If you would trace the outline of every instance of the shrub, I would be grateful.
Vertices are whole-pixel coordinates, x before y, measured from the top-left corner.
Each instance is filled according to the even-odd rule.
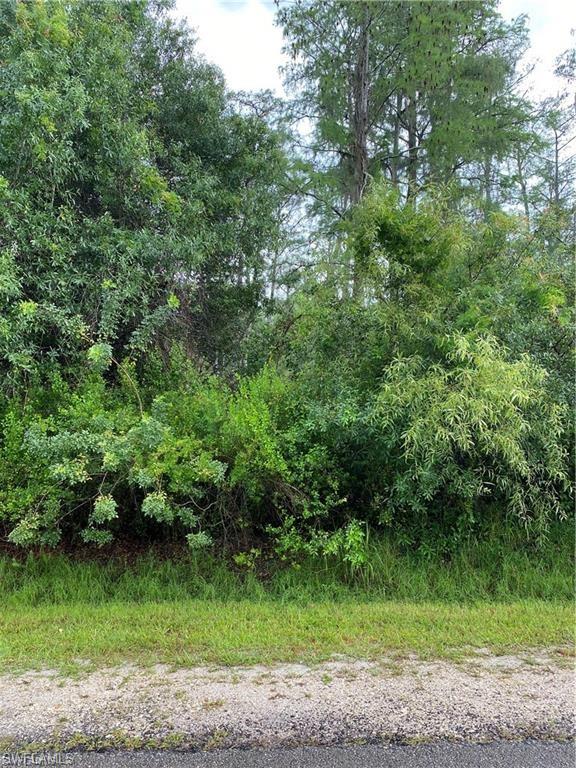
[[[261,527],[273,520],[272,509],[277,505],[293,508],[301,497],[291,483],[292,473],[284,456],[283,405],[289,381],[267,367],[260,374],[240,382],[234,391],[212,377],[193,376],[180,390],[160,393],[144,408],[133,377],[122,387],[107,387],[99,374],[91,374],[74,390],[64,388],[43,413],[39,399],[18,410],[13,404],[4,418],[2,453],[5,475],[0,500],[0,519],[7,529],[10,542],[23,545],[57,543],[63,531],[95,544],[107,543],[115,533],[166,535],[167,531],[186,537],[192,547],[210,544],[211,538],[207,530],[223,523],[226,529]],[[20,472],[19,467],[34,467],[33,473]]]
[[[502,510],[505,515],[542,534],[553,517],[563,517],[560,499],[569,488],[565,453],[562,447],[563,414],[561,407],[550,401],[543,385],[547,373],[525,357],[510,363],[495,340],[490,338],[470,339],[460,334],[446,338],[446,357],[443,364],[430,365],[418,357],[397,360],[387,371],[375,404],[374,418],[386,455],[382,493],[387,502],[379,517],[390,524],[406,515],[420,527],[436,523],[449,533],[450,524],[469,528],[477,522],[488,503]]]

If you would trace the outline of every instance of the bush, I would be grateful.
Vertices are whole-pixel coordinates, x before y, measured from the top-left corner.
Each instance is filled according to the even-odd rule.
[[[289,380],[266,367],[258,375],[240,382],[233,390],[215,378],[194,376],[178,390],[157,394],[145,408],[133,377],[122,387],[108,387],[96,372],[73,390],[58,382],[44,411],[40,392],[19,409],[13,401],[4,417],[4,438],[2,444],[3,485],[0,494],[0,517],[13,544],[57,544],[63,532],[97,544],[109,543],[113,535],[185,535],[192,546],[207,545],[211,540],[208,530],[220,527],[219,534],[245,530],[247,535],[276,521],[275,509],[293,510],[304,503],[304,496],[292,483],[294,473],[287,461],[289,440],[282,431],[287,416]],[[34,467],[33,472],[20,472],[20,467]]]
[[[380,520],[393,525],[398,517],[408,516],[416,527],[424,528],[435,525],[447,535],[455,528],[470,530],[479,520],[488,505],[496,506],[506,516],[541,534],[545,532],[551,519],[563,516],[560,500],[569,488],[565,453],[562,447],[563,409],[548,399],[544,386],[546,374],[526,357],[509,363],[496,341],[490,338],[470,339],[457,334],[446,339],[447,354],[443,364],[430,365],[418,357],[398,360],[388,369],[376,401],[374,415],[385,455],[382,495],[386,502]]]
[[[267,539],[284,559],[307,555],[336,555],[353,569],[364,565],[368,524],[423,538],[433,530],[448,540],[468,533],[496,508],[501,516],[521,522],[531,533],[543,536],[551,519],[562,516],[561,498],[569,486],[562,443],[562,409],[548,399],[544,387],[545,373],[526,357],[511,363],[493,338],[473,339],[460,335],[446,337],[444,361],[432,364],[417,355],[390,364],[374,396],[322,403],[310,397],[306,376],[292,377],[268,365],[233,388],[212,376],[191,375],[177,390],[168,390],[143,403],[136,380],[126,374],[123,386],[111,387],[94,371],[74,390],[55,377],[49,394],[44,388],[18,409],[13,401],[3,417],[1,520],[13,544],[57,544],[62,534],[100,545],[118,535],[186,538],[192,547],[208,545],[215,538],[246,547],[255,539]]]

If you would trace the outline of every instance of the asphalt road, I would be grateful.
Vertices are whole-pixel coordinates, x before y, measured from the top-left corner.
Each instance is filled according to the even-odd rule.
[[[168,751],[156,752],[73,753],[56,755],[58,762],[42,761],[41,755],[36,755],[36,760],[25,762],[26,755],[0,755],[0,766],[19,765],[68,765],[72,768],[575,768],[575,745],[568,743],[534,742],[500,742],[486,745],[457,745],[453,744],[410,746],[389,746],[315,747],[291,749],[253,750],[232,750],[197,753],[172,752]]]

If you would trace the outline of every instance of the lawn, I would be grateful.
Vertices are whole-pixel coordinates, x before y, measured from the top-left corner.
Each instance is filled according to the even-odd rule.
[[[49,605],[5,609],[0,619],[0,668],[4,671],[44,667],[69,668],[85,659],[98,666],[129,662],[145,664],[162,663],[184,666],[200,664],[243,664],[323,660],[335,654],[366,658],[413,652],[425,656],[458,656],[471,647],[487,647],[497,653],[539,647],[562,646],[565,654],[573,636],[574,613],[571,604],[534,601],[464,605],[433,603],[370,602],[364,603],[327,602],[304,605],[245,601],[231,602],[190,600],[185,602],[170,602]]]
[[[0,671],[47,667],[72,670],[88,660],[95,666],[127,662],[183,665],[264,663],[323,660],[334,654],[370,658],[388,654],[457,657],[473,648],[488,648],[498,653],[541,647],[559,647],[566,654],[572,646],[574,634],[572,541],[560,534],[542,549],[530,551],[500,537],[465,548],[448,560],[443,555],[422,557],[383,540],[373,543],[368,570],[353,577],[336,563],[304,562],[297,568],[270,563],[259,573],[235,568],[221,557],[181,551],[103,552],[95,559],[84,554],[36,553],[26,556],[0,555]]]

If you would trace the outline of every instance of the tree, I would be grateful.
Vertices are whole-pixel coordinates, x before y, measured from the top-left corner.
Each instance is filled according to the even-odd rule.
[[[220,71],[194,57],[194,39],[186,28],[169,20],[169,3],[79,4],[39,0],[29,3],[4,4],[0,10],[0,107],[4,116],[0,136],[2,249],[4,329],[1,342],[4,373],[30,375],[41,364],[79,364],[91,344],[108,345],[112,359],[139,355],[157,345],[166,350],[180,335],[192,354],[223,366],[232,362],[240,339],[262,296],[265,251],[277,235],[278,179],[284,163],[278,136],[258,116],[244,114],[226,90]],[[166,336],[166,328],[176,323],[179,329]]]
[[[358,201],[365,187],[367,175],[382,175],[403,188],[407,197],[416,195],[420,185],[429,181],[447,182],[455,177],[468,182],[463,169],[489,152],[497,153],[523,118],[526,105],[511,92],[516,65],[527,44],[524,17],[507,25],[496,11],[495,2],[400,3],[392,2],[379,4],[333,0],[329,2],[296,3],[278,10],[278,23],[282,26],[292,63],[286,71],[287,82],[296,92],[298,116],[305,116],[314,121],[313,154],[335,156],[336,162],[319,164],[340,178],[339,193],[342,209]]]

